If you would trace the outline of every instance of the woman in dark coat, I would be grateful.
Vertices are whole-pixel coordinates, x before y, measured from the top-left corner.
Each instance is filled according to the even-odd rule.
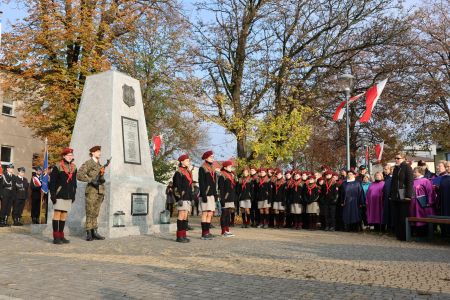
[[[343,203],[341,204],[343,208],[342,212],[342,216],[343,222],[347,231],[357,231],[362,220],[360,213],[360,209],[362,206],[364,199],[364,193],[360,182],[355,179],[355,174],[353,170],[349,170],[347,173],[348,179],[343,183],[342,190],[342,197]]]
[[[438,192],[438,202],[440,205],[441,212],[440,210],[441,215],[446,216],[450,216],[450,162],[446,162],[446,168],[447,172],[446,174],[442,176],[439,189]],[[450,236],[450,225],[441,225],[442,231],[443,236]]]

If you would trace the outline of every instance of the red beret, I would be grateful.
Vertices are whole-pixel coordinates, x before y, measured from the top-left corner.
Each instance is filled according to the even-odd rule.
[[[214,154],[212,150],[208,150],[210,151],[206,151],[202,156],[202,160],[205,160]]]
[[[73,153],[73,149],[67,147],[65,148],[64,148],[61,155],[64,156],[68,154]]]
[[[290,174],[292,174],[292,171],[291,170],[287,170],[285,173],[285,175]]]
[[[257,171],[260,172],[264,172],[262,171],[267,172],[267,169],[262,167]]]
[[[252,169],[256,171],[259,170],[254,166],[250,166],[249,169],[252,170]]]
[[[316,176],[314,175],[309,175],[308,178],[308,180],[312,179],[316,179]]]
[[[339,174],[335,172],[331,174],[334,176],[339,176]]]
[[[328,169],[328,170],[323,173],[324,176],[329,175],[333,175],[333,172],[332,171]]]
[[[325,178],[321,177],[320,176],[317,180],[318,182],[321,181],[325,181]]]
[[[230,161],[225,161],[222,163],[222,167],[224,167],[224,168],[232,165],[232,162]]]
[[[97,145],[95,146],[93,146],[93,147],[89,149],[90,154],[91,153],[101,150],[101,146]]]
[[[278,167],[275,171],[275,174],[283,174],[283,171],[279,168]]]
[[[179,163],[180,162],[181,162],[187,159],[189,159],[189,155],[188,154],[184,154],[182,155],[178,158]]]

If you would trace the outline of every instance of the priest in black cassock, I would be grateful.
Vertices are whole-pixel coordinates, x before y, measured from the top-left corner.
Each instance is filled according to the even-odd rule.
[[[341,191],[343,193],[342,196],[343,203],[342,204],[342,216],[343,222],[347,231],[357,231],[362,220],[360,213],[360,209],[364,201],[364,193],[360,182],[356,180],[355,176],[355,172],[352,170],[348,170],[347,173],[348,178],[343,184]]]

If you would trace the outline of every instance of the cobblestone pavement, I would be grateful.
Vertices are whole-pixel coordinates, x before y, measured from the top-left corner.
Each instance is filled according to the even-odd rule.
[[[354,233],[234,228],[235,238],[218,237],[212,241],[199,240],[200,229],[198,225],[191,233],[191,244],[174,243],[174,234],[133,237],[101,241],[88,242],[73,236],[70,244],[58,246],[51,244],[48,237],[30,235],[27,228],[0,228],[0,299],[213,299],[217,297],[223,299],[450,299],[450,244],[401,243],[391,237],[372,234],[358,234]],[[213,229],[216,234],[220,229]]]

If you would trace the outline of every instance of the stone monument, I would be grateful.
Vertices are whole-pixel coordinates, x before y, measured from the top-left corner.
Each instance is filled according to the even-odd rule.
[[[105,198],[101,208],[98,221],[100,234],[110,238],[132,235],[140,235],[172,230],[175,224],[167,225],[160,225],[160,212],[165,209],[165,186],[155,181],[153,172],[149,141],[145,120],[143,105],[139,81],[117,71],[108,71],[87,77],[78,111],[70,147],[74,149],[75,162],[79,168],[89,157],[89,148],[95,145],[100,145],[102,149],[101,165],[105,163],[108,158],[112,157],[111,163],[105,172],[106,186]],[[85,200],[84,195],[86,184],[78,180],[77,196],[66,223],[71,235],[84,235],[85,211]],[[120,227],[113,226],[115,212],[124,212],[125,226]],[[50,201],[49,208],[49,224],[51,224],[51,214],[52,210]]]

